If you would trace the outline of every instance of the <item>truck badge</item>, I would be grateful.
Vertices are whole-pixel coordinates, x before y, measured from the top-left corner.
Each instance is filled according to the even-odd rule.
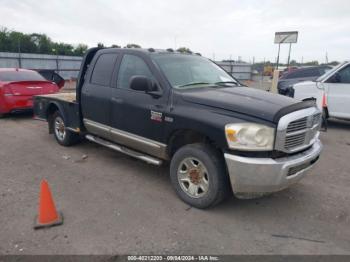
[[[151,120],[157,121],[158,122],[162,122],[162,113],[160,112],[152,111],[151,109]]]

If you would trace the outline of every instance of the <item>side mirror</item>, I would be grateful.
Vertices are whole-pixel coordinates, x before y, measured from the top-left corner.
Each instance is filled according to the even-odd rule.
[[[340,83],[341,81],[341,77],[339,73],[337,71],[332,77],[331,76],[327,82],[332,83]]]
[[[130,89],[138,91],[144,91],[146,92],[151,90],[152,88],[152,80],[144,76],[136,76],[138,75],[131,77],[130,82]]]
[[[130,89],[138,91],[143,91],[151,95],[156,97],[160,97],[162,94],[162,92],[155,82],[151,79],[145,76],[136,75],[136,76],[131,77],[130,82]]]

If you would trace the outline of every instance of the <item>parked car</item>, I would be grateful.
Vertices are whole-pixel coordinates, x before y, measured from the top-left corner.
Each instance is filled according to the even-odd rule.
[[[290,67],[286,67],[284,70],[280,71],[279,79],[280,78],[281,80],[281,77],[294,71],[300,68],[296,67],[297,66],[288,66]]]
[[[310,81],[296,84],[293,86],[294,92],[294,98],[300,100],[304,100],[312,98],[316,99],[318,108],[323,111],[326,118],[330,117],[350,120],[350,62],[344,62],[339,65],[320,77],[315,81]]]
[[[87,51],[82,62],[75,93],[62,93],[34,97],[34,117],[48,122],[49,132],[53,134],[60,145],[69,146],[80,141],[80,137],[144,161],[158,166],[165,162],[170,162],[170,180],[178,196],[189,205],[199,208],[205,208],[218,204],[233,192],[238,198],[251,198],[281,190],[300,180],[315,164],[319,158],[322,148],[319,136],[321,113],[316,107],[313,101],[300,101],[260,90],[244,87],[234,78],[210,60],[195,54],[183,54],[171,51],[110,48],[104,49],[94,48]]]
[[[38,72],[30,70],[25,69],[11,68],[0,68],[0,116],[10,113],[28,110],[33,108],[33,97],[34,95],[55,93],[59,91],[59,87],[55,83],[48,81],[42,76]]]
[[[64,84],[65,84],[65,80],[59,74],[54,71],[56,70],[45,69],[41,69],[39,70],[35,70],[40,74],[47,80],[51,82],[53,82],[57,84],[57,85],[60,89],[63,88]]]
[[[316,67],[311,67],[296,69],[290,72],[286,73],[283,74],[279,80],[278,85],[278,90],[279,94],[288,96],[292,97],[293,95],[293,91],[292,86],[297,83],[300,82],[307,81],[311,81],[316,79],[332,68],[333,67],[327,66],[314,66]]]

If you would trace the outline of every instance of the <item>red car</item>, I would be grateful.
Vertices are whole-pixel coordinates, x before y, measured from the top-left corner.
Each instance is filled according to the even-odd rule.
[[[0,68],[0,116],[9,113],[23,111],[32,109],[33,105],[33,96],[38,95],[56,93],[59,91],[59,87],[53,82],[48,81],[42,76],[38,72],[30,70],[25,69],[9,68]]]

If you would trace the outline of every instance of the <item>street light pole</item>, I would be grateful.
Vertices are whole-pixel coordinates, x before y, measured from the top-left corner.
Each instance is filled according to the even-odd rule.
[[[291,49],[292,43],[290,43],[289,47],[289,51],[287,65],[287,70],[289,68],[290,60]]]
[[[58,74],[59,66],[58,51],[57,49],[52,49],[52,51],[56,53],[56,71]]]
[[[276,64],[277,62],[276,68],[278,71],[279,63],[280,49],[281,42],[280,44],[279,42],[278,47],[278,53],[277,60]]]
[[[22,67],[21,60],[21,49],[20,38],[18,38],[18,64],[20,69]]]

